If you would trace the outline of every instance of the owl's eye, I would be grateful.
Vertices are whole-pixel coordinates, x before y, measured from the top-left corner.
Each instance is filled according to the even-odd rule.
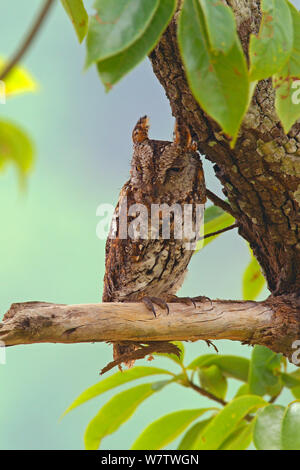
[[[178,167],[172,167],[174,168],[170,168],[170,171],[177,172],[178,173],[183,169]]]
[[[141,167],[137,165],[136,167],[136,171],[141,172]]]

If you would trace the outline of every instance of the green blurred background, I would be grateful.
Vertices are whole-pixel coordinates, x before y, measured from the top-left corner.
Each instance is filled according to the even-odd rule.
[[[82,73],[85,54],[84,46],[78,46],[75,34],[62,7],[58,2],[24,63],[40,84],[39,92],[9,99],[6,105],[0,105],[0,116],[21,124],[33,139],[37,150],[37,160],[25,193],[20,190],[15,169],[10,166],[0,177],[0,255],[1,317],[13,302],[35,300],[69,304],[98,302],[101,298],[104,269],[104,244],[96,236],[96,208],[101,203],[115,203],[120,189],[127,179],[131,154],[131,131],[138,118],[145,114],[151,116],[151,138],[171,139],[174,122],[164,92],[155,77],[147,60],[128,76],[110,93],[106,94],[94,69]],[[0,449],[83,449],[83,431],[88,422],[113,393],[95,399],[59,421],[60,415],[79,393],[99,380],[98,372],[111,358],[111,347],[104,344],[64,345],[47,344],[15,347],[7,350],[7,365],[0,365]],[[193,296],[204,294],[213,298],[241,299],[241,278],[249,259],[248,248],[235,232],[225,234],[193,258],[181,294]],[[190,390],[185,390],[173,385],[146,401],[130,421],[115,434],[106,438],[101,447],[107,449],[128,449],[137,435],[150,421],[168,412],[186,408],[200,407],[209,402]],[[14,51],[40,5],[41,0],[1,0],[0,23],[1,55],[8,57]],[[251,348],[228,341],[217,342],[220,353],[250,356]],[[204,342],[186,345],[188,360],[210,351]],[[204,162],[208,188],[222,195],[220,188],[209,162]],[[157,366],[167,365],[166,358],[151,363]],[[286,403],[292,399],[287,394],[280,401]],[[262,300],[268,295],[266,290],[261,295]],[[90,9],[91,0],[85,2]],[[300,0],[294,2],[300,8]]]

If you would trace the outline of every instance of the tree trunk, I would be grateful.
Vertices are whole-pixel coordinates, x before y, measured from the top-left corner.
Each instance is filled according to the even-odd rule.
[[[183,118],[190,128],[192,135],[198,143],[200,152],[214,164],[215,173],[223,185],[223,191],[229,201],[239,227],[239,234],[249,242],[262,268],[272,295],[300,294],[300,121],[295,125],[288,136],[285,135],[274,108],[274,91],[270,80],[262,81],[258,85],[249,110],[244,120],[237,143],[234,150],[230,149],[228,141],[216,123],[203,112],[191,93],[185,75],[177,44],[175,17],[150,57],[155,74],[163,86],[169,99],[173,115],[177,118]],[[236,17],[239,34],[245,51],[247,54],[249,35],[258,31],[260,19],[259,0],[228,0],[227,3],[232,7]]]

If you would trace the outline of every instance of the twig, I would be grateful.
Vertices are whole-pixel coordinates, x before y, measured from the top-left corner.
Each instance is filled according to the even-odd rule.
[[[231,206],[225,201],[220,198],[215,194],[213,192],[206,188],[206,194],[207,196],[214,204],[215,205],[221,208],[225,211],[229,213],[234,217],[235,217],[234,211],[233,210]]]
[[[269,403],[271,404],[275,403],[275,402],[279,397],[281,393],[282,389],[281,389],[279,393],[276,395],[270,398]]]
[[[200,394],[212,400],[217,402],[223,406],[225,406],[229,403],[224,400],[216,396],[202,388],[193,383],[194,382],[189,381],[189,386]],[[253,417],[249,415],[247,415],[243,418],[247,421],[250,422],[253,420]]]
[[[200,394],[212,400],[217,402],[223,406],[225,406],[229,403],[214,395],[202,388],[193,383],[194,382],[189,381],[189,386]],[[244,418],[246,421],[250,423],[253,419],[253,417],[249,415],[246,415]]]
[[[220,398],[207,391],[201,387],[197,386],[197,385],[190,381],[188,383],[190,388],[191,388],[200,394],[212,400],[217,402],[223,406],[227,406],[227,402]]]
[[[229,231],[233,229],[238,228],[238,224],[233,224],[233,225],[226,227],[218,231],[206,234],[202,237],[199,239],[206,239],[223,233]]]
[[[151,344],[145,345],[139,343],[131,342],[130,344],[136,345],[138,349],[128,354],[124,354],[117,359],[109,363],[101,370],[100,375],[102,375],[123,362],[134,361],[141,359],[147,356],[155,353],[174,354],[178,357],[180,357],[180,349],[174,344],[167,342],[152,342]]]
[[[203,396],[204,396],[222,405],[223,406],[225,406],[229,403],[224,400],[207,391],[201,387],[198,386],[191,381],[189,379],[188,384],[188,386]],[[253,417],[249,415],[247,415],[243,418],[247,421],[250,422],[253,420]]]
[[[54,0],[46,0],[42,8],[28,33],[20,46],[13,56],[4,69],[0,74],[0,80],[4,80],[11,71],[15,66],[22,58],[28,49],[39,30],[45,18],[50,10],[50,8],[54,2]]]

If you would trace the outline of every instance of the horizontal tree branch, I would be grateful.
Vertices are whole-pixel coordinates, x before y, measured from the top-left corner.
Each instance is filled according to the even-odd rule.
[[[67,343],[132,341],[142,343],[148,343],[154,341],[169,341],[180,340],[185,341],[229,339],[249,344],[263,344],[278,352],[283,352],[290,360],[293,350],[292,343],[300,338],[300,309],[299,298],[291,296],[270,298],[263,302],[214,300],[196,301],[196,308],[182,303],[169,303],[170,314],[156,306],[157,314],[156,318],[147,310],[143,303],[108,303],[77,305],[64,305],[35,302],[13,304],[0,323],[0,339],[7,346],[38,343]]]

